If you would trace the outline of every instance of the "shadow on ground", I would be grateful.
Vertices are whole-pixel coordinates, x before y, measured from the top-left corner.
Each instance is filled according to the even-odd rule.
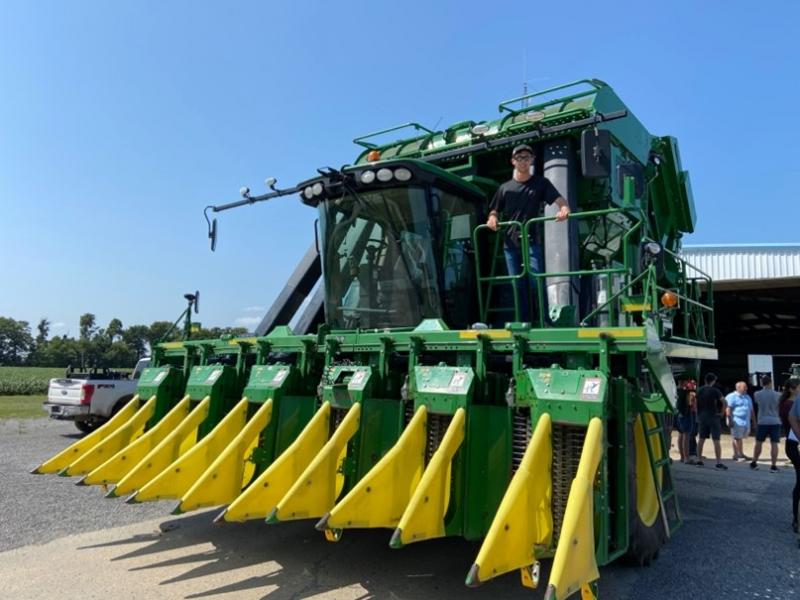
[[[225,583],[185,597],[190,598],[209,598],[237,591],[253,590],[254,596],[275,599],[302,598],[326,594],[332,598],[462,598],[465,594],[471,597],[535,598],[543,596],[543,590],[534,593],[520,586],[518,574],[512,573],[471,591],[464,586],[464,579],[479,549],[479,544],[456,538],[448,538],[412,545],[400,550],[389,549],[390,530],[346,531],[339,543],[329,543],[313,526],[314,520],[267,525],[260,521],[237,524],[215,525],[211,523],[216,510],[166,520],[160,524],[160,530],[83,548],[107,548],[109,560],[122,562],[137,559],[130,571],[147,571],[169,567],[169,576],[159,581],[163,586],[198,578],[225,575]],[[262,565],[263,575],[253,576],[251,567]],[[547,572],[543,572],[542,579],[546,583]]]

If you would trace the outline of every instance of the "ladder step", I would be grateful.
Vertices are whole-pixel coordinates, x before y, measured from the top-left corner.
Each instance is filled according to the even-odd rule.
[[[664,431],[662,426],[660,425],[656,427],[651,429],[647,429],[647,435],[650,436],[656,433],[659,433]]]
[[[670,464],[669,463],[669,457],[667,457],[656,460],[654,464],[656,468]]]

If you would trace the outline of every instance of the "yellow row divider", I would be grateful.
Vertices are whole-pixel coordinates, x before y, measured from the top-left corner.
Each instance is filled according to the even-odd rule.
[[[182,497],[173,513],[183,513],[203,507],[227,504],[234,500],[241,492],[245,484],[246,464],[253,449],[257,444],[261,433],[271,421],[273,406],[273,401],[270,397],[256,411],[243,428],[203,474]]]
[[[476,559],[466,579],[466,585],[474,587],[492,578],[516,569],[523,569],[536,563],[535,546],[549,547],[552,543],[553,523],[551,506],[552,484],[552,464],[551,417],[546,413],[540,416],[529,444],[496,513]]]
[[[446,536],[444,518],[449,505],[452,463],[454,457],[465,439],[466,410],[462,407],[457,409],[437,449],[431,458],[390,542],[390,546],[397,548],[409,543]]]
[[[94,431],[69,446],[35,468],[30,472],[34,474],[44,474],[57,473],[71,464],[100,442],[105,439],[127,422],[140,407],[140,396],[137,394],[116,413],[110,420]]]
[[[130,494],[142,488],[161,473],[190,447],[196,442],[197,428],[207,417],[210,405],[210,397],[206,396],[202,401],[198,403],[180,423],[162,440],[127,474],[122,478],[112,490],[107,493],[105,497],[116,497]]]
[[[178,499],[185,493],[229,443],[236,433],[240,431],[246,419],[247,405],[246,398],[239,401],[208,434],[198,441],[198,429],[209,418],[211,398],[207,395],[169,438],[165,439],[141,464],[145,469],[129,481],[121,481],[117,493],[121,495],[136,490],[125,502],[131,503],[167,499]]]
[[[329,540],[336,540],[338,536],[331,536],[328,532],[348,528],[381,528],[396,527],[409,501],[421,478],[424,467],[426,440],[427,410],[424,405],[419,407],[396,443],[380,460],[316,526],[318,530],[325,531]]]
[[[155,411],[156,396],[153,396],[120,427],[59,473],[66,476],[84,475],[93,470],[144,433],[147,423]]]
[[[324,402],[296,439],[281,455],[224,510],[216,517],[215,522],[225,521],[238,522],[254,519],[264,519],[272,511],[328,440],[331,407],[329,402]]]
[[[190,409],[190,396],[186,395],[183,399],[176,404],[162,419],[140,437],[93,470],[82,479],[80,483],[84,485],[106,485],[118,482],[129,472],[163,439],[186,417]]]
[[[558,543],[554,557],[545,600],[562,600],[580,590],[583,600],[595,599],[592,583],[600,578],[595,556],[593,487],[595,477],[603,452],[603,429],[601,420],[595,416],[589,423],[576,476],[571,486]]]
[[[357,433],[360,423],[361,405],[357,402],[352,405],[331,437],[267,518],[270,523],[289,520],[321,517],[332,508],[343,487],[344,479],[341,474],[341,467],[346,455],[348,441]]]

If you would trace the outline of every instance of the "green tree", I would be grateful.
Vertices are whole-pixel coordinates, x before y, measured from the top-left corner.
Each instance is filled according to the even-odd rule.
[[[100,327],[94,334],[90,340],[81,340],[81,343],[85,345],[85,352],[86,366],[93,367],[110,367],[118,365],[108,364],[105,360],[105,355],[112,344],[105,330]]]
[[[36,342],[37,346],[46,342],[49,335],[50,325],[51,327],[51,323],[46,317],[39,320],[37,327],[37,331]]]
[[[95,365],[96,367],[98,357],[91,339],[97,333],[96,318],[93,313],[85,313],[79,317],[80,345],[81,352],[80,365],[81,369],[85,369],[90,366]]]
[[[79,320],[80,336],[81,340],[88,340],[97,332],[96,321],[96,316],[91,313],[86,313],[81,315]]]
[[[180,332],[177,328],[173,330],[168,339],[163,338],[172,325],[172,323],[167,321],[156,321],[151,324],[149,328],[148,338],[148,344],[151,349],[161,341],[169,341],[179,339]]]
[[[61,367],[66,367],[69,365],[77,366],[80,362],[81,354],[80,342],[65,335],[60,337],[57,336],[48,341],[44,348],[37,352],[37,362],[40,366]]]
[[[17,321],[11,318],[4,317],[0,317],[0,365],[18,365],[23,363],[28,357],[32,349],[34,342],[29,325],[28,321]]]
[[[122,332],[122,341],[126,343],[131,350],[135,352],[137,360],[148,354],[148,343],[150,331],[149,327],[145,325],[134,325],[129,327]]]
[[[106,334],[109,338],[112,343],[114,342],[117,337],[121,338],[124,330],[121,320],[117,318],[113,318],[109,323],[106,329]]]
[[[196,333],[192,335],[192,339],[217,339],[222,335],[230,335],[234,337],[239,337],[248,335],[248,330],[243,327],[227,327],[223,328],[219,327],[213,327],[209,328],[202,328]]]
[[[132,349],[123,341],[115,341],[107,348],[102,356],[102,360],[103,366],[114,367],[134,367],[137,359],[136,352]]]
[[[49,366],[44,362],[43,355],[45,354],[51,323],[46,317],[40,319],[36,327],[37,333],[35,340],[27,360],[27,364],[34,366]]]

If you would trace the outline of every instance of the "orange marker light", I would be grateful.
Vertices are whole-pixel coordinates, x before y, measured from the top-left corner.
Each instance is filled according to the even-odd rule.
[[[674,292],[666,291],[661,297],[661,303],[664,307],[669,308],[675,308],[678,304],[678,297]]]
[[[380,160],[381,156],[381,154],[379,150],[371,150],[367,155],[367,161],[370,162],[374,162]]]

